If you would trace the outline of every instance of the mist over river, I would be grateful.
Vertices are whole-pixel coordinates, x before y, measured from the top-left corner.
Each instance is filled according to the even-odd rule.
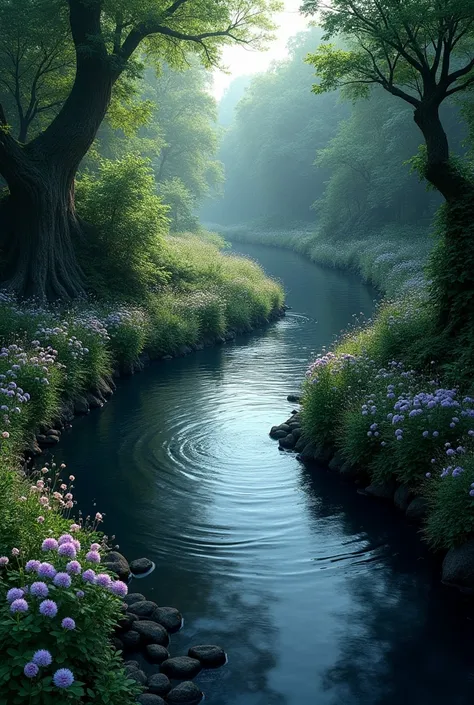
[[[72,431],[65,433],[55,455],[77,478],[76,498],[84,512],[100,510],[106,514],[105,531],[116,536],[122,552],[129,558],[147,556],[157,563],[155,573],[131,587],[162,605],[177,606],[185,617],[184,629],[172,637],[171,654],[182,655],[195,643],[218,643],[226,649],[230,661],[223,669],[202,672],[196,679],[212,705],[465,705],[474,697],[473,621],[465,598],[439,585],[439,569],[412,528],[390,507],[358,495],[354,485],[323,469],[307,470],[268,437],[270,426],[282,422],[294,408],[285,397],[299,387],[311,356],[331,341],[357,314],[372,315],[376,293],[351,274],[323,269],[288,251],[239,244],[235,249],[259,261],[268,273],[282,280],[291,309],[283,320],[234,344],[208,349],[183,358],[149,366],[143,373],[120,381],[115,397],[101,410],[74,421]]]

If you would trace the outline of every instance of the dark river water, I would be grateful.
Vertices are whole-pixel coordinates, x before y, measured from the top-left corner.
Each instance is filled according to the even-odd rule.
[[[228,651],[229,664],[220,670],[202,672],[195,681],[204,689],[208,705],[463,705],[474,701],[473,623],[466,599],[439,586],[439,567],[429,558],[416,533],[392,508],[358,495],[354,486],[323,469],[305,470],[292,455],[281,453],[267,434],[271,425],[282,422],[292,410],[285,396],[298,388],[311,355],[330,342],[355,314],[372,314],[374,293],[352,275],[322,269],[289,252],[244,245],[236,248],[255,259],[284,283],[291,309],[286,318],[265,331],[229,345],[153,366],[131,379],[122,380],[112,401],[103,409],[76,421],[56,454],[77,477],[77,496],[83,509],[106,512],[106,532],[116,535],[122,551],[130,558],[148,556],[157,563],[156,572],[131,586],[162,605],[177,606],[185,616],[184,630],[172,638],[172,655],[185,654],[192,643],[219,643]]]

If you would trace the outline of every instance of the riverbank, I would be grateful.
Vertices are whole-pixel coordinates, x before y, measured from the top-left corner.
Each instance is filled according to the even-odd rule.
[[[192,236],[171,239],[170,250],[178,260],[183,276],[151,293],[142,304],[83,302],[70,308],[46,306],[34,301],[18,302],[6,294],[1,295],[0,309],[2,421],[0,451],[0,585],[6,631],[0,630],[2,652],[11,647],[11,628],[18,623],[18,649],[0,672],[0,684],[7,678],[13,703],[40,702],[42,689],[49,686],[53,675],[29,659],[47,645],[54,664],[65,665],[74,678],[66,685],[70,702],[122,704],[134,703],[139,692],[124,670],[122,660],[111,650],[110,639],[121,615],[122,582],[110,593],[110,576],[105,572],[98,589],[94,567],[99,550],[108,555],[112,546],[100,530],[103,517],[99,511],[90,519],[76,513],[74,476],[67,477],[66,465],[47,464],[39,470],[24,464],[21,456],[26,446],[30,457],[58,444],[63,426],[69,425],[75,414],[86,414],[90,408],[101,407],[113,392],[115,377],[132,374],[152,360],[165,360],[235,338],[240,333],[262,326],[284,313],[282,287],[267,278],[257,264],[221,253],[219,244]],[[26,575],[32,578],[43,552],[51,562],[39,572],[41,596],[55,595],[49,622],[37,630],[35,621],[23,620],[20,613],[35,611],[26,596],[34,589]],[[19,609],[9,608],[8,590],[17,590]],[[67,626],[55,642],[58,625],[53,618],[59,614]],[[86,636],[77,652],[74,622]],[[62,702],[61,686],[52,689],[51,702]],[[90,620],[96,609],[103,609],[103,619]],[[84,604],[69,603],[84,592]],[[72,582],[85,586],[73,594]],[[71,553],[62,553],[61,537]],[[54,589],[62,587],[69,591],[56,593]],[[58,555],[47,555],[54,548]]]
[[[261,227],[248,225],[225,226],[214,224],[208,226],[230,241],[265,245],[293,250],[317,264],[327,267],[353,271],[388,297],[399,297],[415,289],[425,288],[424,268],[433,245],[433,239],[428,228],[420,226],[404,226],[386,225],[375,231],[355,230],[350,240],[327,240],[313,230],[315,226],[281,230],[269,230]]]

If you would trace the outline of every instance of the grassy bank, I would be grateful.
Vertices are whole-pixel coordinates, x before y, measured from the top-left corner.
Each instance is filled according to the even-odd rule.
[[[298,228],[290,230],[270,230],[249,225],[235,226],[227,226],[213,225],[212,228],[231,241],[269,245],[290,249],[299,253],[318,264],[333,268],[350,269],[391,297],[399,296],[410,290],[425,286],[424,266],[433,245],[433,240],[428,229],[420,226],[403,226],[387,225],[376,231],[355,231],[350,241],[346,240],[328,240],[308,228]]]
[[[245,331],[262,324],[283,306],[283,293],[279,285],[268,279],[254,262],[224,254],[219,238],[184,235],[166,240],[166,283],[148,291],[142,302],[85,301],[70,308],[41,305],[34,301],[19,303],[4,293],[0,299],[0,383],[1,405],[0,448],[0,650],[4,656],[0,669],[0,693],[8,693],[8,704],[28,702],[33,705],[72,702],[126,705],[136,702],[136,683],[127,679],[121,660],[111,648],[109,639],[120,615],[121,598],[128,588],[98,566],[108,542],[100,532],[101,514],[87,522],[75,518],[74,479],[64,466],[47,465],[32,472],[21,461],[22,450],[47,429],[60,426],[65,409],[92,390],[98,396],[108,388],[113,370],[132,371],[143,352],[156,359],[238,331]]]

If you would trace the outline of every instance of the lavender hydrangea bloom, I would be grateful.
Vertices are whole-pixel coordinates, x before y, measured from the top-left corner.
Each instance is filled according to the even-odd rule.
[[[122,598],[126,596],[128,592],[128,588],[126,584],[124,582],[120,581],[116,581],[111,584],[109,588],[112,593],[117,596]]]
[[[36,572],[38,569],[40,565],[40,561],[36,560],[30,560],[26,563],[25,570],[25,571],[29,573],[32,572]]]
[[[87,569],[82,575],[82,579],[86,582],[93,583],[95,582],[96,574],[92,569]]]
[[[74,560],[67,563],[66,568],[67,572],[72,574],[75,575],[79,575],[81,572],[82,568],[81,564],[78,561]]]
[[[66,543],[71,543],[75,540],[74,539],[70,534],[63,534],[58,540],[58,544],[61,545],[65,544]]]
[[[75,621],[71,618],[67,617],[62,620],[61,625],[64,629],[69,630],[74,630],[76,627]]]
[[[23,671],[25,676],[28,678],[33,678],[37,676],[39,672],[39,668],[38,667],[35,663],[31,662],[30,662],[25,665],[25,666]]]
[[[101,557],[100,559],[100,554],[96,551],[89,551],[86,555],[86,560],[89,562],[97,564],[100,563]]]
[[[49,666],[52,662],[52,658],[51,654],[48,650],[43,649],[36,651],[33,657],[33,661],[36,665],[41,667],[45,667]]]
[[[69,588],[71,585],[71,578],[69,574],[68,573],[60,572],[55,577],[53,581],[54,585],[57,587],[65,588]]]
[[[35,597],[39,597],[44,598],[48,596],[49,592],[48,586],[44,582],[38,581],[39,582],[34,582],[31,586],[30,590],[30,594]]]
[[[12,613],[16,613],[20,612],[23,613],[27,612],[29,608],[27,603],[25,599],[15,599],[10,606],[10,610]]]
[[[96,580],[96,584],[100,586],[100,587],[107,588],[111,585],[112,581],[112,580],[108,574],[98,574]]]
[[[63,668],[55,671],[53,678],[53,682],[56,687],[60,688],[65,689],[69,687],[73,684],[74,680],[74,675],[69,669]]]
[[[54,551],[58,549],[58,542],[53,538],[48,538],[43,541],[42,546],[42,550],[45,551]]]
[[[54,618],[58,612],[58,608],[56,603],[52,600],[43,600],[40,604],[39,610],[42,615],[50,618]]]
[[[4,567],[4,566],[8,565],[9,561],[9,558],[5,556],[1,556],[0,559],[0,567]]]
[[[7,593],[7,600],[10,604],[16,600],[20,599],[24,596],[24,592],[22,589],[18,588],[11,588]]]
[[[59,546],[58,550],[58,554],[61,556],[67,557],[72,559],[76,558],[77,552],[75,547],[73,543],[64,543]]]
[[[40,564],[37,571],[39,577],[53,579],[56,574],[56,569],[49,563],[45,562]]]
[[[76,590],[76,597],[80,599],[84,597],[85,595],[85,594],[82,590],[78,590],[77,592]]]

